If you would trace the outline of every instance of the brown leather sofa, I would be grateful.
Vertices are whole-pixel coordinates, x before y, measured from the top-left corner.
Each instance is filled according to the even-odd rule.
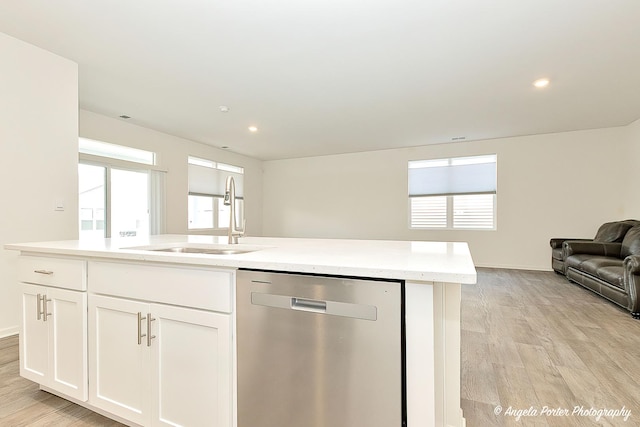
[[[570,280],[593,291],[630,311],[634,318],[640,318],[640,300],[638,296],[640,289],[640,221],[634,220],[627,220],[603,224],[593,239],[551,239],[550,244],[552,248],[552,266],[555,271],[566,276]]]

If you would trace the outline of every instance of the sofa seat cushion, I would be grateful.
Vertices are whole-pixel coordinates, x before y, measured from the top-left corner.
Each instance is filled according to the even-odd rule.
[[[563,258],[563,252],[561,246],[560,248],[556,248],[552,249],[552,259],[561,260],[562,262]]]
[[[578,270],[581,270],[581,264],[585,261],[591,259],[592,259],[596,256],[589,254],[574,254],[576,255],[571,255],[566,258],[565,261],[566,268],[568,268],[572,267]]]
[[[597,276],[601,279],[620,289],[624,290],[623,276],[624,272],[624,268],[621,266],[607,266],[605,267],[598,268],[597,272]]]
[[[601,256],[595,256],[584,260],[580,265],[580,270],[590,275],[598,277],[598,270],[605,267],[622,267],[623,263],[621,259],[614,258]]]

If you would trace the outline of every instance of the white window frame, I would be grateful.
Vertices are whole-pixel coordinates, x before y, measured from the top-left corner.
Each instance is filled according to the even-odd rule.
[[[150,234],[162,234],[164,230],[164,185],[162,184],[157,188],[152,188],[152,172],[167,172],[156,165],[157,153],[116,144],[79,137],[79,164],[91,165],[105,168],[105,217],[104,222],[105,238],[111,238],[111,210],[111,170],[115,169],[147,173],[149,177],[149,196]],[[79,217],[79,228],[81,220]]]
[[[467,192],[463,191],[445,194],[421,195],[411,195],[411,175],[409,172],[409,178],[408,217],[407,219],[410,230],[463,230],[486,231],[493,231],[497,230],[497,182],[493,184],[494,191],[487,191]],[[492,222],[491,226],[477,227],[464,227],[455,225],[456,217],[454,209],[457,197],[473,196],[474,195],[481,196],[487,198],[491,195],[492,201]],[[437,198],[445,198],[446,208],[446,222],[442,225],[435,225],[431,226],[425,225],[420,226],[414,225],[414,218],[413,200],[424,199]],[[493,163],[495,163],[495,179],[497,180],[497,154],[457,157],[440,159],[409,161],[409,169],[433,166],[445,166],[473,164],[482,162],[493,157]]]
[[[124,161],[133,164],[141,164],[151,166],[155,166],[157,157],[155,152],[144,150],[122,145],[109,143],[82,137],[79,137],[79,154],[106,159]]]
[[[219,227],[220,221],[219,213],[221,204],[224,202],[224,196],[199,193],[189,193],[188,196],[208,197],[212,199],[212,222],[213,226],[212,228],[192,227],[188,224],[188,230],[193,232],[204,231],[211,231],[228,230],[229,227]],[[236,198],[236,214],[238,218],[238,224],[242,224],[242,220],[244,217],[244,200],[241,198]]]
[[[215,178],[216,181],[222,182],[222,175],[226,172],[235,175],[236,192],[244,183],[244,168],[242,167],[193,156],[188,156],[188,164],[211,169],[220,172]],[[212,206],[212,220],[213,228],[198,228],[192,227],[188,222],[187,228],[189,232],[195,232],[226,231],[230,227],[220,227],[219,208],[224,199],[224,193],[222,190],[198,191],[193,191],[191,182],[189,185],[188,196],[209,197],[213,199]],[[244,199],[243,195],[236,195],[236,213],[238,224],[242,224],[244,219]],[[242,183],[238,182],[239,178],[242,178]],[[187,203],[188,207],[191,203]]]

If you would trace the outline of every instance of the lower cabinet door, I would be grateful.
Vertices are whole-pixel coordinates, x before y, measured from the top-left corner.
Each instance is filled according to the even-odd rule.
[[[95,406],[134,423],[146,426],[230,427],[232,423],[231,321],[229,315],[159,304],[152,304],[119,298],[91,295],[89,301],[89,350],[91,355],[89,366],[90,385],[89,402]]]
[[[42,296],[46,290],[45,287],[26,284],[21,284],[21,319],[19,340],[20,366],[20,375],[37,383],[47,385],[49,377],[48,325],[43,320],[42,313]]]
[[[149,304],[125,299],[91,295],[89,299],[89,348],[90,354],[89,371],[90,383],[89,402],[97,407],[135,423],[149,426],[151,394],[149,372],[150,351],[147,346],[147,314],[150,308]]]
[[[22,283],[22,312],[20,338],[20,372],[23,377],[82,401],[86,401],[88,396],[87,361],[87,292],[74,291]]]
[[[46,292],[47,301],[46,305],[47,311],[46,322],[49,330],[50,380],[48,385],[55,390],[82,401],[86,401],[88,397],[87,336],[87,292],[82,292],[52,288],[48,288]]]
[[[151,347],[152,357],[152,377],[154,393],[152,425],[156,426],[223,427],[230,427],[232,423],[231,399],[232,389],[230,316],[199,310],[152,304],[151,311],[153,319],[151,329],[153,338]]]

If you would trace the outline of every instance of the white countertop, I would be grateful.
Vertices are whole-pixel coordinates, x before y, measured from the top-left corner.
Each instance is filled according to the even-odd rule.
[[[459,242],[400,241],[321,239],[275,238],[243,237],[238,245],[233,245],[233,249],[248,249],[256,251],[241,254],[219,255],[161,252],[155,252],[147,249],[181,246],[228,248],[226,236],[160,235],[147,238],[102,239],[87,241],[66,241],[44,242],[5,245],[6,249],[39,254],[49,254],[125,260],[255,269],[348,276],[473,284],[476,280],[476,273],[467,243]]]

